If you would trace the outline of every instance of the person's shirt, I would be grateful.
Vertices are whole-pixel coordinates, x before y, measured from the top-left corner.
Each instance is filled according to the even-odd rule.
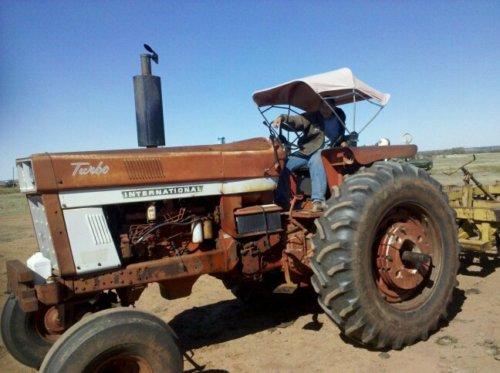
[[[342,141],[344,137],[345,132],[345,128],[338,117],[335,115],[333,115],[328,118],[324,119],[324,131],[326,136],[330,141],[330,145],[333,147],[338,146]]]

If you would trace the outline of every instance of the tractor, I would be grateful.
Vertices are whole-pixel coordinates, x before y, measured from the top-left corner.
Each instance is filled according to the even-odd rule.
[[[158,63],[158,55],[148,46],[148,53],[141,55],[142,74],[134,77],[137,128],[140,149],[36,154],[17,160],[20,191],[26,195],[39,248],[27,262],[7,261],[8,297],[2,313],[1,330],[6,349],[21,363],[48,372],[71,371],[183,371],[183,355],[174,331],[154,315],[131,308],[149,283],[157,283],[163,298],[172,299],[188,296],[199,276],[207,274],[218,278],[243,302],[264,301],[276,293],[292,293],[301,288],[313,287],[321,307],[348,339],[373,349],[399,349],[429,337],[446,317],[456,282],[459,252],[454,215],[440,184],[423,171],[407,163],[392,161],[414,157],[416,145],[358,146],[359,135],[386,105],[390,97],[367,85],[346,68],[298,79],[252,94],[270,136],[216,145],[165,147],[160,78],[151,74],[151,60]],[[290,202],[285,206],[276,203],[275,187],[288,155],[300,148],[296,140],[273,128],[267,116],[277,111],[298,113],[317,110],[333,97],[338,106],[353,107],[353,118],[359,105],[366,102],[375,106],[375,115],[358,132],[354,125],[346,134],[347,147],[326,147],[320,152],[328,183],[326,210],[312,213],[308,169],[300,170],[290,176]]]

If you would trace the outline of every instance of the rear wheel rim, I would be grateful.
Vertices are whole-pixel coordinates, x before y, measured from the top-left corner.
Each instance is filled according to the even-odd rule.
[[[374,280],[380,296],[391,306],[400,310],[410,311],[416,309],[425,304],[433,292],[435,285],[440,273],[443,255],[442,241],[437,231],[435,223],[425,208],[413,203],[403,203],[388,210],[377,227],[373,250],[373,269]],[[429,258],[428,262],[417,263],[409,262],[403,259],[403,252],[423,254]]]

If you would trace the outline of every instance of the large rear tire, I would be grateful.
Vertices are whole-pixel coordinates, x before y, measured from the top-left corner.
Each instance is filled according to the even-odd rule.
[[[166,323],[151,314],[127,308],[117,308],[98,312],[80,321],[66,331],[63,335],[52,347],[43,362],[40,371],[48,373],[69,372],[146,372],[150,373],[157,372],[179,373],[183,371],[183,357],[175,334]]]
[[[459,249],[454,216],[440,185],[425,172],[410,165],[391,162],[377,162],[370,167],[362,169],[354,175],[348,177],[340,187],[335,189],[323,216],[317,220],[318,231],[313,240],[315,248],[311,264],[314,273],[311,281],[319,297],[319,304],[347,337],[365,345],[379,349],[388,348],[399,349],[420,339],[425,340],[438,326],[440,320],[447,317],[447,309],[451,301],[459,264],[458,259]]]

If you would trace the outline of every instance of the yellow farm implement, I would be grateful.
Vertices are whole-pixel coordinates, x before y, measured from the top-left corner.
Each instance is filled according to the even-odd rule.
[[[443,189],[448,195],[450,205],[456,212],[457,223],[459,227],[458,235],[463,255],[471,251],[493,256],[498,256],[500,243],[499,235],[500,231],[500,184],[498,181],[494,184],[490,185],[482,185],[465,166],[473,161],[457,169],[464,173],[464,185],[460,186],[448,186]]]

